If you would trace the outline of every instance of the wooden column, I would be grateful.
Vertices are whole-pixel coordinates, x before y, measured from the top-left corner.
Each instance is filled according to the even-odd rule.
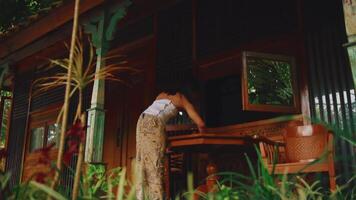
[[[349,59],[349,63],[350,65],[353,78],[354,87],[356,87],[356,26],[355,28],[356,22],[356,6],[354,1],[343,1],[344,18],[347,37],[348,37],[348,43],[343,45],[346,49]]]
[[[344,45],[344,46],[346,49],[348,55],[349,63],[350,65],[353,78],[354,87],[356,87],[356,36],[352,35],[354,36],[348,36],[348,39],[349,43],[345,44]]]
[[[88,110],[88,115],[87,132],[85,152],[85,162],[90,162],[95,163],[102,162],[103,152],[104,131],[105,121],[105,112],[104,108],[105,92],[105,79],[96,79],[94,82],[91,101],[91,106]],[[109,6],[95,18],[84,24],[85,32],[92,35],[92,42],[96,49],[97,62],[96,65],[96,72],[98,72],[105,67],[105,63],[104,58],[110,47],[110,43],[114,38],[114,33],[115,33],[118,21],[122,19],[126,14],[126,9],[132,3],[128,0],[124,0],[114,11],[110,11]]]
[[[2,89],[5,76],[9,71],[9,64],[7,63],[3,63],[5,64],[1,64],[0,67],[0,89]]]

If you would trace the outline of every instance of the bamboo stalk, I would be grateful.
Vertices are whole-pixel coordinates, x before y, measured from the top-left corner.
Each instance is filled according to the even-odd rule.
[[[85,141],[81,141],[80,144],[79,149],[77,162],[75,174],[73,187],[72,200],[76,200],[78,195],[80,179],[80,177],[82,170],[82,166],[84,155],[84,151]],[[83,124],[87,123],[85,121],[85,114],[82,114],[81,119],[81,123]]]
[[[56,172],[55,173],[54,179],[51,185],[51,188],[54,189],[58,183],[60,172],[62,168],[63,156],[65,141],[65,135],[67,127],[68,116],[69,104],[70,93],[71,89],[72,69],[74,54],[76,38],[77,29],[78,25],[79,5],[80,0],[75,0],[74,14],[73,21],[73,26],[71,39],[71,43],[69,59],[69,63],[67,73],[66,87],[64,100],[63,111],[62,122],[60,140],[56,166],[57,168]]]

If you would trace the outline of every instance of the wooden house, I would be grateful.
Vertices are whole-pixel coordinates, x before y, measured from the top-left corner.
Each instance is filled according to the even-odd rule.
[[[341,1],[275,0],[271,1],[227,0],[218,1],[208,0],[157,0],[151,1],[133,0],[124,19],[114,24],[111,39],[100,31],[107,31],[116,13],[126,1],[81,0],[80,22],[84,27],[90,25],[93,29],[84,29],[86,35],[100,40],[95,48],[108,51],[104,55],[124,55],[128,66],[139,69],[140,73],[130,76],[123,74],[122,78],[129,82],[130,86],[107,81],[98,81],[85,92],[85,106],[88,111],[88,123],[104,123],[96,130],[99,136],[86,146],[94,152],[87,157],[88,161],[103,162],[109,167],[126,166],[131,172],[135,153],[135,132],[137,119],[142,111],[154,100],[157,90],[197,79],[199,91],[196,101],[208,127],[218,127],[226,134],[233,132],[239,135],[262,134],[269,138],[279,134],[289,123],[300,124],[307,123],[307,118],[315,118],[336,124],[343,129],[355,134],[355,91],[345,44],[348,43]],[[40,69],[48,63],[47,58],[61,58],[69,55],[64,43],[69,41],[72,25],[74,1],[68,0],[61,5],[52,9],[49,13],[1,39],[0,44],[0,66],[7,70],[4,90],[12,94],[1,96],[1,111],[4,106],[4,99],[11,99],[11,111],[3,112],[10,120],[6,125],[6,170],[13,173],[11,185],[28,179],[37,171],[49,170],[44,166],[37,165],[38,149],[55,142],[59,131],[56,119],[65,94],[63,87],[36,96],[33,83],[38,77],[48,76],[52,73]],[[243,161],[245,151],[253,156],[253,146],[246,144],[231,148],[231,138],[215,138],[211,143],[219,146],[203,147],[208,138],[189,138],[191,133],[179,133],[172,128],[169,137],[170,144],[175,147],[189,146],[185,150],[182,166],[184,176],[171,176],[174,180],[170,187],[176,188],[184,181],[185,173],[190,170],[196,173],[197,182],[206,176],[205,167],[212,157],[220,170],[246,170]],[[248,67],[256,58],[283,63],[287,66],[289,77],[289,98],[287,104],[266,102],[253,97],[248,79]],[[348,161],[341,160],[337,164],[338,169],[349,176],[352,171],[348,166],[355,163],[354,150],[343,141],[336,153],[351,155]],[[183,113],[170,124],[190,124]],[[105,116],[101,122],[90,120],[91,109],[98,110],[95,116]],[[262,80],[274,80],[276,74],[266,73]],[[71,108],[72,118],[76,99],[73,98]],[[55,147],[49,154],[54,158],[57,152]],[[279,119],[287,115],[293,115],[287,121]],[[273,84],[268,82],[263,85]]]

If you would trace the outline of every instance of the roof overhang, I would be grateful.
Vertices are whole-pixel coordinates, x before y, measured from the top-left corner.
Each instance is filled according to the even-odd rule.
[[[0,43],[0,55],[1,63],[7,57],[13,53],[30,44],[44,36],[50,32],[62,26],[68,22],[73,19],[74,5],[74,1],[69,1],[62,6],[55,9],[31,25],[15,33]],[[95,7],[103,3],[105,0],[82,0],[80,8],[80,15]]]
[[[29,26],[17,32],[0,42],[0,66],[5,63],[16,64],[20,63],[20,65],[33,63],[42,58],[51,56],[56,49],[63,50],[63,41],[66,41],[70,37],[71,29],[71,20],[73,19],[74,5],[74,0],[72,0],[55,9]],[[135,7],[130,11],[123,21],[119,22],[119,27],[153,14],[157,12],[158,10],[166,8],[179,1],[180,0],[153,0],[149,2],[142,0],[130,0],[135,3]],[[108,3],[112,9],[112,3],[118,4],[123,0],[114,0],[110,1],[106,0],[81,0],[80,9],[80,16],[82,21],[91,16],[95,15]],[[36,54],[38,56],[31,56]]]

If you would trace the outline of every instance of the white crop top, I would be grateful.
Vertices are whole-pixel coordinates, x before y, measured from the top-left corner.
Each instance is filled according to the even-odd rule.
[[[158,99],[160,100],[156,100],[142,113],[147,114],[157,116],[164,122],[167,122],[170,118],[175,116],[177,113],[178,112],[177,109],[169,99]]]

